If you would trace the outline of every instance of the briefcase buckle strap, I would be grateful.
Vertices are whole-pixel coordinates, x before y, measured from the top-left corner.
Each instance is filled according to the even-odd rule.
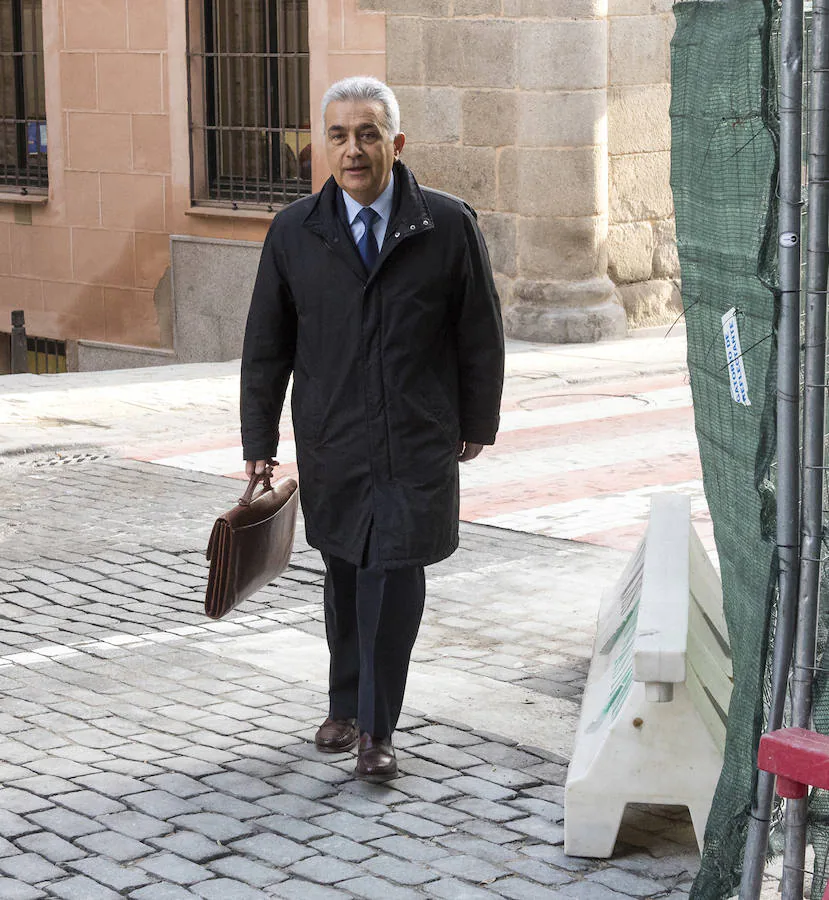
[[[271,479],[273,471],[273,466],[269,464],[265,468],[263,472],[252,475],[243,496],[239,498],[239,504],[245,506],[249,506],[252,501],[254,492],[258,483],[262,481],[263,493],[271,489]]]

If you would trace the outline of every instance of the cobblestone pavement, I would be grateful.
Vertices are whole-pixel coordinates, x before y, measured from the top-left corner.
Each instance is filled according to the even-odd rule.
[[[321,756],[310,741],[325,712],[324,671],[311,672],[304,648],[322,645],[321,563],[299,539],[291,570],[224,622],[209,622],[200,611],[206,574],[202,549],[215,513],[229,504],[227,479],[138,463],[92,458],[60,463],[50,457],[0,464],[0,618],[0,898],[176,900],[180,898],[419,898],[546,900],[552,898],[685,897],[699,859],[685,811],[630,809],[613,861],[581,861],[563,855],[563,792],[567,755],[526,740],[539,718],[551,734],[572,735],[587,663],[595,608],[578,589],[586,567],[605,568],[611,581],[625,559],[615,551],[477,526],[464,526],[461,551],[430,571],[429,600],[415,668],[451,684],[452,671],[497,698],[519,690],[523,709],[511,711],[516,726],[493,731],[479,709],[450,698],[436,717],[437,692],[419,694],[430,702],[425,712],[407,708],[396,736],[402,776],[387,787],[353,781],[353,755]],[[551,578],[571,601],[550,603],[544,592]]]

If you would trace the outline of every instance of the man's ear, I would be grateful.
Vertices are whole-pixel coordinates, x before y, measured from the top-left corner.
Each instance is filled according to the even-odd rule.
[[[394,152],[395,158],[399,157],[399,156],[403,149],[406,139],[405,134],[401,132],[395,136],[393,143],[394,143]]]

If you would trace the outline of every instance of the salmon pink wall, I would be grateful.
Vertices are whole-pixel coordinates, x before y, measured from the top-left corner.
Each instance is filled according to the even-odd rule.
[[[170,262],[169,239],[172,233],[229,239],[262,240],[272,214],[263,212],[191,209],[187,94],[186,27],[184,0],[43,0],[44,52],[49,152],[49,202],[0,191],[0,331],[8,330],[11,309],[24,309],[29,334],[62,339],[86,339],[145,346],[169,346],[171,341],[169,296],[162,286]],[[314,189],[328,176],[320,140],[319,103],[327,85],[348,74],[372,74],[385,78],[385,14],[357,10],[357,0],[309,0]]]

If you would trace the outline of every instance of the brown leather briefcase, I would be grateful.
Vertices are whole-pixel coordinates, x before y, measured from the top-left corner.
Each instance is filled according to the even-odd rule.
[[[205,602],[205,612],[210,618],[219,619],[241,602],[282,573],[289,563],[294,538],[298,497],[296,480],[283,477],[271,485],[272,468],[268,467],[263,474],[253,476],[238,505],[218,518],[213,527],[206,553],[210,566]],[[254,497],[256,486],[261,480],[263,489]]]

